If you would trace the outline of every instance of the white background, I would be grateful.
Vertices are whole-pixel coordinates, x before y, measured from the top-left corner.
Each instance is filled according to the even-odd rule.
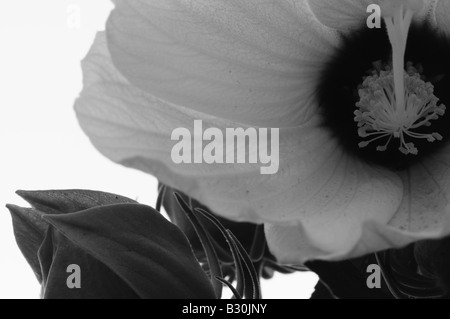
[[[33,190],[42,189],[71,189],[76,188],[100,190],[119,194],[137,199],[142,203],[154,206],[156,194],[156,180],[151,176],[113,164],[99,154],[91,145],[79,127],[73,109],[73,103],[80,91],[82,78],[80,61],[87,53],[96,31],[104,29],[104,23],[113,6],[108,0],[1,0],[0,8],[0,162],[0,298],[38,298],[40,288],[31,270],[15,244],[9,212],[4,207],[5,203],[24,204],[14,193],[17,189]],[[308,298],[317,280],[315,274],[299,274],[286,276],[278,275],[270,281],[263,282],[263,292],[265,298]],[[79,10],[81,18],[79,28],[71,28],[71,16]]]

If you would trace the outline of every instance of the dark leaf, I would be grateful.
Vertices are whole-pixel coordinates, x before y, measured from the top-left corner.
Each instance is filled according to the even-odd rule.
[[[201,209],[205,211],[211,212],[207,207],[183,194],[169,187],[165,187],[165,196],[163,200],[163,205],[173,223],[177,225],[186,235],[190,241],[195,251],[201,251],[203,250],[202,246],[192,225],[178,204],[174,195],[175,191],[187,203],[191,202],[193,211],[197,208]],[[214,215],[219,222],[227,229],[230,229],[233,233],[240,241],[245,248],[248,253],[254,244],[255,233],[262,225],[247,223],[235,222],[216,215]],[[203,216],[198,216],[199,221],[206,222],[208,232],[211,236],[211,241],[221,262],[226,263],[233,264],[234,260],[230,252],[226,241],[219,230],[208,222],[208,220]],[[265,237],[262,237],[263,243],[265,246]]]
[[[46,223],[42,219],[42,213],[32,208],[23,208],[13,205],[7,205],[12,217],[15,238],[19,248],[35,274],[39,282],[42,283],[42,278],[41,269],[38,257],[38,251],[44,239],[45,233],[48,227]]]
[[[196,232],[206,254],[211,275],[211,281],[215,291],[217,299],[220,299],[222,295],[222,284],[215,278],[223,278],[221,266],[215,250],[211,241],[210,235],[199,221],[197,217],[192,210],[184,200],[179,194],[175,193],[175,196],[180,206],[183,210],[190,221]]]
[[[237,295],[241,296],[244,294],[245,286],[245,275],[239,251],[236,246],[233,242],[234,240],[229,233],[221,223],[210,213],[199,208],[197,208],[196,211],[210,220],[210,222],[214,224],[220,231],[227,242],[230,250],[233,257],[235,269],[237,285],[236,290],[237,294],[234,293],[235,297]]]
[[[398,299],[433,299],[442,298],[444,291],[438,285],[436,278],[431,278],[420,273],[414,252],[415,243],[402,249],[384,251],[376,254],[378,264],[381,266],[386,284],[391,294]],[[432,260],[432,256],[428,256]]]
[[[15,237],[19,248],[35,274],[39,282],[42,283],[42,276],[38,258],[38,250],[44,239],[48,226],[46,222],[41,219],[44,214],[64,214],[76,212],[94,207],[119,203],[136,203],[135,201],[121,196],[102,192],[85,190],[52,190],[48,191],[18,191],[17,194],[27,201],[33,208],[23,208],[13,205],[6,205],[11,212]]]
[[[240,254],[243,263],[247,270],[245,273],[245,277],[246,283],[245,288],[245,292],[244,294],[246,299],[261,299],[261,289],[259,279],[259,275],[256,271],[251,260],[243,246],[241,244],[229,229],[228,232],[230,236],[234,241],[233,243],[237,248]],[[249,281],[249,283],[246,282]]]
[[[422,241],[415,244],[414,254],[422,273],[427,277],[434,280],[441,290],[445,291],[446,295],[450,297],[450,237],[448,237],[443,239]]]
[[[164,198],[165,198],[166,194],[167,187],[165,185],[161,184],[159,186],[157,201],[156,204],[155,209],[160,212],[162,207]]]
[[[318,275],[323,283],[330,289],[333,295],[340,299],[392,299],[392,296],[384,289],[370,289],[367,285],[367,279],[370,274],[366,272],[368,266],[376,263],[374,256],[370,256],[356,260],[350,260],[338,262],[315,261],[307,263],[307,267]],[[385,287],[384,283],[381,287]]]
[[[241,294],[237,291],[231,283],[221,278],[217,277],[215,278],[229,288],[232,292],[234,297],[233,299],[238,299],[238,300],[242,299],[242,298]]]
[[[95,207],[107,205],[126,203],[136,203],[138,202],[125,197],[113,194],[95,191],[85,190],[50,190],[48,191],[17,191],[17,194],[27,201],[32,207],[47,214],[63,214],[72,213]]]
[[[155,210],[147,206],[135,204],[119,204],[95,208],[76,213],[64,215],[47,215],[43,217],[60,232],[83,251],[105,265],[141,298],[150,299],[171,298],[169,299],[214,298],[215,294],[209,281],[192,253],[191,248],[186,238],[177,227],[168,222]]]
[[[119,277],[104,264],[93,257],[80,248],[52,227],[50,227],[43,244],[39,252],[44,278],[42,289],[42,298],[47,299],[138,299],[138,295]],[[68,266],[75,265],[79,267],[79,278],[71,279],[70,275],[77,275]],[[80,288],[70,287],[67,283],[68,280],[73,283],[73,280],[79,280]]]
[[[334,296],[333,295],[331,289],[326,286],[322,281],[319,281],[315,287],[315,289],[310,299],[314,299],[312,300],[319,299],[321,300],[326,299],[338,299]]]

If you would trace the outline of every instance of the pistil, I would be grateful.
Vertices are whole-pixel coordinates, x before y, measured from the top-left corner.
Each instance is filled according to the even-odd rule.
[[[432,84],[423,80],[418,70],[410,62],[405,73],[405,54],[409,29],[414,15],[423,5],[423,0],[389,0],[384,3],[382,8],[390,42],[392,47],[392,67],[386,67],[384,71],[377,68],[364,81],[359,91],[360,101],[355,105],[359,108],[355,111],[355,120],[358,124],[358,133],[360,137],[369,139],[358,144],[360,148],[367,147],[370,143],[387,139],[386,143],[377,147],[377,151],[386,151],[392,139],[399,139],[400,144],[399,149],[403,154],[418,155],[418,150],[412,142],[408,142],[407,139],[425,139],[430,143],[444,138],[437,132],[426,134],[417,131],[417,128],[430,126],[432,120],[436,120],[445,113],[445,105],[439,104],[439,100],[433,93],[434,89]]]

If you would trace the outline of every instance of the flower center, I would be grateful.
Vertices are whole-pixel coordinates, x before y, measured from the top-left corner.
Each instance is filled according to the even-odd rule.
[[[410,154],[417,155],[418,151],[413,142],[407,140],[412,139],[425,139],[430,143],[444,138],[437,132],[425,134],[417,131],[421,126],[429,127],[432,120],[436,120],[445,114],[446,106],[439,104],[439,100],[434,94],[434,88],[431,83],[423,81],[418,70],[409,62],[405,73],[404,63],[408,34],[413,16],[423,5],[423,0],[400,0],[398,1],[386,1],[383,7],[384,17],[392,50],[392,68],[388,67],[382,70],[377,65],[371,76],[366,77],[359,91],[360,102],[356,103],[357,108],[354,119],[358,124],[358,135],[362,138],[371,138],[357,144],[361,148],[365,148],[371,143],[377,141],[386,141],[385,144],[377,146],[376,151],[386,151],[392,139],[399,139],[399,151],[406,155]]]
[[[370,143],[387,139],[386,144],[376,147],[377,151],[386,151],[389,144],[393,138],[399,139],[399,150],[405,155],[410,154],[417,155],[418,151],[413,142],[407,142],[407,139],[425,139],[430,143],[444,138],[437,132],[425,134],[416,131],[422,126],[431,126],[431,121],[436,120],[445,114],[445,108],[443,104],[438,105],[439,100],[433,93],[434,89],[432,84],[421,79],[419,72],[409,63],[404,77],[404,102],[399,107],[394,85],[394,75],[392,70],[380,71],[373,71],[373,75],[365,79],[359,92],[360,100],[356,105],[358,109],[355,112],[355,120],[358,124],[358,135],[362,138],[372,138],[358,144],[360,148],[367,147]]]

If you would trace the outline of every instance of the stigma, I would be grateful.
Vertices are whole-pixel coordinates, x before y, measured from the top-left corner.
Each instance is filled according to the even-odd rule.
[[[423,127],[428,127],[432,125],[431,121],[436,120],[445,114],[446,106],[439,104],[439,100],[434,94],[434,88],[432,84],[423,80],[420,74],[420,67],[415,68],[410,61],[405,68],[405,56],[408,33],[414,14],[423,7],[423,0],[386,0],[383,5],[382,10],[392,49],[392,66],[388,65],[382,70],[380,64],[374,64],[375,68],[370,76],[366,77],[358,91],[360,99],[356,104],[355,119],[358,125],[358,136],[366,140],[357,144],[361,149],[376,141],[378,151],[386,151],[392,140],[398,139],[398,150],[406,155],[410,154],[417,155],[418,151],[413,141],[417,139],[424,139],[430,142],[440,141],[444,138],[437,132],[423,133]]]

